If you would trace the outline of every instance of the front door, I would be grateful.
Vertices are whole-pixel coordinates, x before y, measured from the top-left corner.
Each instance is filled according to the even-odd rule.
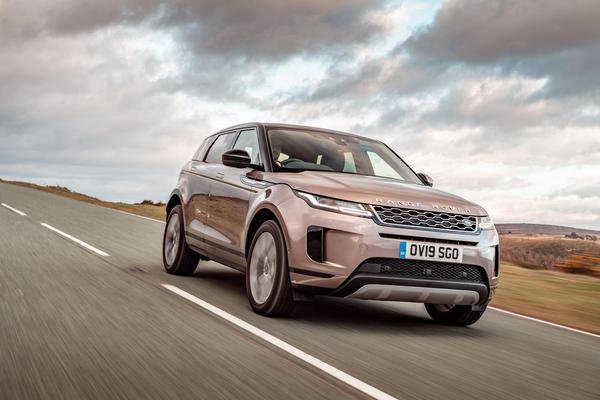
[[[243,236],[250,200],[257,189],[243,183],[242,179],[251,170],[247,168],[235,168],[222,165],[214,171],[209,200],[207,224],[213,245],[225,250],[223,256],[228,258],[227,260],[245,267],[245,253]],[[261,165],[261,161],[256,128],[241,130],[232,148],[247,151],[251,158],[253,164]]]

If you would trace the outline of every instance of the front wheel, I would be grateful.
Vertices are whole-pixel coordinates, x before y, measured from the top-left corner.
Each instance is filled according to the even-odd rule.
[[[172,209],[169,214],[163,237],[163,262],[165,270],[170,274],[179,275],[192,275],[196,269],[200,258],[200,255],[189,248],[185,239],[182,207],[178,205]]]
[[[251,245],[247,262],[246,281],[246,289],[250,304],[254,311],[265,316],[285,316],[292,313],[294,306],[293,295],[287,262],[286,249],[283,234],[278,224],[272,220],[267,220],[259,227],[254,236]]]
[[[425,308],[432,319],[437,322],[445,325],[464,326],[470,325],[479,320],[485,311],[485,309],[478,311],[474,311],[470,305],[459,305],[425,304]]]

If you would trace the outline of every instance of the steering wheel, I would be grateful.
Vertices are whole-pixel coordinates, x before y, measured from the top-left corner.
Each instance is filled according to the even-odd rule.
[[[302,162],[304,161],[296,158],[289,158],[280,162],[284,166],[290,163],[295,162]]]

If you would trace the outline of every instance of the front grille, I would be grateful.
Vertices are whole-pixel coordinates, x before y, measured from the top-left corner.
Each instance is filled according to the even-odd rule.
[[[475,216],[442,212],[428,211],[402,208],[390,206],[374,205],[371,206],[377,217],[384,225],[398,225],[440,229],[467,232],[473,232],[477,231],[477,217]]]
[[[410,236],[393,234],[385,233],[379,233],[379,236],[383,238],[409,241],[428,242],[438,243],[459,245],[466,246],[477,246],[477,242],[468,241],[460,240],[447,239],[431,238],[427,237],[427,238],[415,236]]]
[[[430,261],[398,259],[394,258],[371,258],[363,262],[356,271],[356,273],[373,273],[387,276],[402,277],[408,277],[437,280],[452,281],[466,281],[486,284],[487,281],[484,270],[480,267],[475,265]]]

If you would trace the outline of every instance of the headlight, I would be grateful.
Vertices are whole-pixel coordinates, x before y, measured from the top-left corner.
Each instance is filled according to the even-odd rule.
[[[489,216],[479,217],[479,227],[483,230],[489,230],[494,229],[494,224],[492,220]]]
[[[306,201],[311,207],[351,215],[372,218],[372,212],[368,210],[362,204],[320,196],[302,192],[294,192],[300,197]]]

